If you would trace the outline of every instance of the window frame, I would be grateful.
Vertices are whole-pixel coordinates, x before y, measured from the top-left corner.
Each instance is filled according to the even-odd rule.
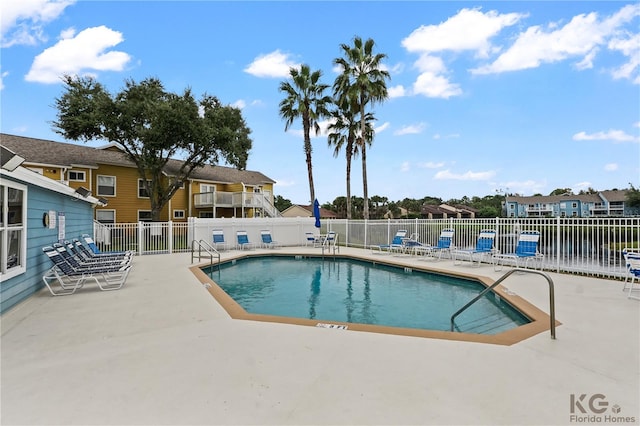
[[[137,216],[138,222],[150,222],[153,220],[151,214],[151,210],[137,210]],[[150,215],[148,219],[141,219],[140,214],[141,216],[141,213]]]
[[[183,209],[174,209],[173,212],[173,216],[172,214],[173,219],[185,219],[186,217],[186,211]],[[179,213],[181,213],[181,216],[178,216]]]
[[[0,277],[2,282],[14,277],[25,273],[27,268],[27,220],[28,198],[28,187],[26,186],[9,180],[3,179],[0,189],[2,192],[0,218]],[[19,224],[9,223],[9,201],[8,194],[9,188],[22,191],[21,216],[21,220]],[[8,270],[8,261],[7,257],[9,248],[8,238],[9,234],[16,231],[19,232],[18,241],[19,246],[18,251],[18,264]]]
[[[96,195],[101,196],[110,197],[114,197],[116,196],[116,192],[117,180],[116,176],[110,175],[97,175],[96,178]],[[113,194],[105,194],[100,192],[101,187],[100,182],[100,178],[111,178],[113,181]]]
[[[146,195],[141,195],[141,191],[145,191],[146,193],[146,189],[142,186],[143,179],[139,178],[137,180],[137,194],[138,198],[144,199],[148,199],[150,198],[148,194]],[[151,180],[147,179],[147,182],[151,182]]]
[[[117,223],[116,220],[116,215],[117,213],[115,209],[96,209],[95,212],[95,220],[101,223],[109,224],[113,223],[113,224]],[[112,212],[113,214],[113,222],[104,222],[99,219],[98,218],[98,214],[101,213],[106,213],[108,212]]]
[[[68,170],[67,173],[67,180],[71,182],[86,182],[86,179],[87,175],[86,171],[74,170]],[[70,174],[74,173],[77,175],[82,175],[82,179],[79,179],[76,175],[76,178],[72,178]]]

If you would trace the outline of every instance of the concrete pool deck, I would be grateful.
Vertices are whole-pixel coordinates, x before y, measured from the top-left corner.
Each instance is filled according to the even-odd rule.
[[[127,284],[119,291],[101,292],[91,285],[68,297],[52,297],[45,289],[2,316],[0,421],[3,425],[24,424],[178,424],[275,424],[279,425],[426,424],[547,425],[570,424],[637,424],[640,420],[640,302],[626,298],[621,282],[549,273],[555,283],[556,315],[561,324],[557,329],[557,340],[551,340],[548,330],[510,346],[454,341],[231,319],[190,270],[190,254],[136,256]],[[548,285],[538,275],[516,275],[503,284],[548,313]],[[391,256],[398,262],[481,275],[495,279],[504,274],[487,265],[476,268],[469,265],[454,266],[450,260],[435,262]],[[277,252],[319,253],[320,248],[281,248]],[[369,256],[369,251],[341,248],[341,253]],[[229,251],[222,258],[238,255],[238,251]]]

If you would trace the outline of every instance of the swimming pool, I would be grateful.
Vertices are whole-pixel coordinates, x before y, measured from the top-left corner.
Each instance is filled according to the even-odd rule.
[[[532,316],[517,310],[504,294],[490,294],[456,319],[456,328],[463,333],[448,333],[451,315],[485,288],[480,280],[450,276],[388,265],[383,262],[373,262],[347,258],[343,256],[327,259],[304,256],[275,256],[253,255],[226,262],[208,272],[220,291],[211,293],[224,305],[219,297],[222,292],[237,306],[224,308],[234,316],[233,312],[243,311],[245,319],[306,324],[344,324],[350,329],[462,340],[484,341],[491,340],[481,337],[468,339],[468,336],[502,336],[529,327],[534,322]],[[536,327],[535,335],[542,330]]]

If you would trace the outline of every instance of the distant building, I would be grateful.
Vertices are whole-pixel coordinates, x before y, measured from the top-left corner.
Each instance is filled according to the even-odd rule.
[[[313,205],[301,205],[293,204],[293,205],[281,212],[282,217],[313,217]],[[335,219],[338,217],[337,214],[330,210],[321,207],[320,210],[321,219]]]
[[[531,196],[527,197],[515,196],[507,196],[504,204],[506,217],[611,217],[632,216],[640,214],[638,209],[631,208],[625,205],[628,190],[610,190],[599,192],[595,194],[567,194],[547,196]]]
[[[450,206],[446,204],[442,204],[438,206],[434,205],[423,205],[421,211],[422,218],[429,219],[458,218],[475,218],[477,210],[467,206]]]

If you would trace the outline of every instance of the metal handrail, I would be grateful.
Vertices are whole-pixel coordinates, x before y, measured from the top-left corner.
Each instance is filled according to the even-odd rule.
[[[454,330],[454,321],[457,316],[482,297],[515,272],[531,273],[543,276],[547,281],[549,285],[550,320],[550,330],[552,339],[556,339],[555,326],[555,310],[554,287],[553,282],[549,275],[541,271],[519,268],[515,268],[506,273],[490,286],[486,288],[472,300],[466,304],[451,316],[450,322],[452,333]]]
[[[203,250],[207,253],[207,257],[211,259],[211,266],[213,266],[213,257],[215,253],[218,258],[218,268],[220,268],[220,264],[221,258],[220,254],[217,249],[212,246],[206,241],[201,239],[200,241],[193,240],[191,246],[191,263],[195,262],[194,261],[195,255],[195,245],[198,244],[198,253],[197,258],[199,259],[203,257],[202,250]]]

